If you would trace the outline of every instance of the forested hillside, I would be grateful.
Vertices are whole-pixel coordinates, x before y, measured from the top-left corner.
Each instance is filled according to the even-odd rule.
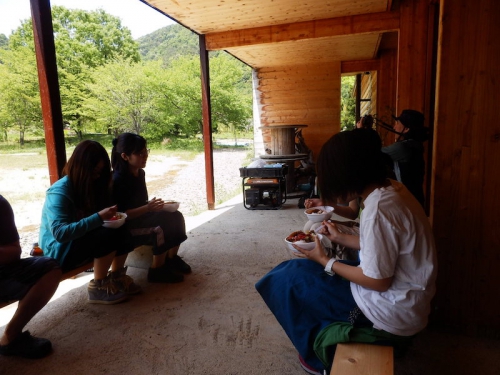
[[[199,54],[199,45],[198,36],[188,29],[178,24],[174,24],[160,29],[152,33],[142,37],[137,40],[139,44],[139,51],[143,60],[147,61],[160,59],[167,63],[173,59],[182,56],[191,56]]]
[[[199,39],[198,35],[186,28],[178,24],[175,24],[159,29],[152,33],[137,39],[140,54],[143,61],[154,61],[161,60],[166,66],[171,65],[172,61],[182,57],[194,57],[199,55]],[[251,95],[252,86],[251,83],[251,68],[237,60],[231,57],[234,63],[240,66],[243,73],[240,80],[236,85],[236,89],[244,95]],[[209,53],[211,57],[216,57],[222,54],[229,56],[227,53],[218,51]]]

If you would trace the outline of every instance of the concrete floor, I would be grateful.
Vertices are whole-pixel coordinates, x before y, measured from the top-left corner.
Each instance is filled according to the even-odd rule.
[[[291,258],[282,239],[292,231],[302,229],[306,221],[303,210],[297,208],[297,200],[288,201],[280,210],[245,210],[240,196],[217,209],[188,220],[189,239],[181,246],[180,254],[193,267],[193,273],[181,284],[148,284],[146,280],[147,270],[139,267],[129,267],[129,273],[144,289],[143,293],[121,304],[109,306],[87,304],[86,286],[92,274],[82,274],[75,279],[63,282],[58,291],[59,297],[50,302],[26,327],[35,335],[48,338],[53,342],[54,354],[44,359],[35,361],[17,358],[0,357],[0,374],[48,374],[53,375],[72,374],[126,374],[209,375],[306,374],[298,364],[296,351],[254,288],[254,284],[267,272],[280,262]],[[500,374],[499,356],[500,341],[480,340],[426,331],[418,336],[412,349],[405,358],[395,362],[395,375]],[[9,309],[0,309],[0,333],[8,320]]]

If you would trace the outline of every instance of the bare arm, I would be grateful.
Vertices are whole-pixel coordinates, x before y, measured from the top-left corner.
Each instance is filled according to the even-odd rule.
[[[163,208],[164,204],[163,200],[159,198],[153,198],[145,205],[132,209],[127,210],[125,213],[127,214],[127,218],[130,219],[134,219],[143,215],[148,212],[152,212],[159,211]]]
[[[391,285],[393,280],[393,277],[381,279],[375,279],[367,276],[363,274],[362,268],[348,265],[340,262],[335,262],[332,267],[332,270],[337,274],[354,283],[359,285],[376,291],[383,292],[387,291]]]
[[[332,207],[334,208],[334,212],[339,215],[352,220],[356,220],[358,218],[360,209],[357,198],[355,199],[350,201],[348,206],[333,205]]]
[[[323,227],[315,231],[320,234],[325,235],[330,241],[341,245],[349,248],[359,250],[360,248],[359,236],[342,233],[338,230],[336,224],[328,221],[323,221]]]
[[[359,210],[360,208],[357,199],[353,199],[355,200],[350,201],[348,206],[344,206],[333,204],[334,212],[340,216],[353,220],[355,220],[359,215]],[[323,200],[317,198],[306,199],[304,205],[306,209],[308,208],[320,206],[324,205]]]
[[[364,287],[381,292],[388,290],[392,283],[393,277],[382,279],[377,279],[371,278],[363,274],[362,268],[345,264],[339,262],[335,262],[332,267],[333,271],[340,276],[352,282]],[[309,251],[301,249],[298,245],[293,246],[302,253],[302,257],[315,261],[325,267],[330,258],[326,255],[322,245],[318,237],[316,237],[316,246],[313,250]]]

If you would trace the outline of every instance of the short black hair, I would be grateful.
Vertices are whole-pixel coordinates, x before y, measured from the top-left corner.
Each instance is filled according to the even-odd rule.
[[[317,164],[318,186],[321,197],[327,203],[336,203],[339,198],[345,202],[351,194],[360,195],[367,186],[373,183],[383,184],[387,176],[387,168],[381,148],[381,139],[374,130],[360,128],[335,134],[323,145],[318,156]]]

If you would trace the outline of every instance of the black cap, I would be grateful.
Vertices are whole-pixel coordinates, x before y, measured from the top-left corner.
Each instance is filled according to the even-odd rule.
[[[401,122],[405,127],[410,128],[419,128],[424,126],[424,114],[416,110],[406,109],[401,112],[401,113],[399,117],[397,117],[393,116],[394,119]]]
[[[405,141],[406,140],[413,140],[421,142],[426,141],[429,137],[429,129],[424,126],[424,116],[421,112],[414,110],[407,109],[402,111],[400,117],[395,117],[393,116],[395,120],[399,121],[409,130],[402,134]]]

